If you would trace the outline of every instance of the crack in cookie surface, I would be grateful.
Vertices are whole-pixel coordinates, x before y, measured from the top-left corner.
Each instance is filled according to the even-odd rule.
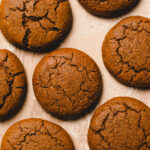
[[[4,0],[3,0],[1,5],[2,5],[3,10],[0,19],[1,17],[1,29],[4,34],[8,40],[14,44],[19,45],[26,48],[43,47],[47,45],[52,43],[53,41],[61,36],[66,32],[67,32],[70,27],[72,19],[71,11],[70,6],[68,0],[47,0],[49,1],[43,0],[22,0],[16,3],[17,2],[10,0],[6,0],[4,3]],[[8,35],[7,31],[5,30],[3,26],[6,26],[12,33]],[[19,39],[15,36],[16,35],[13,30],[14,30],[18,33]],[[11,28],[9,26],[12,24]],[[12,39],[13,34],[14,35],[13,39]],[[60,14],[64,14],[65,15],[60,15]]]
[[[127,12],[131,10],[136,4],[140,0],[116,0],[118,1],[114,0],[85,0],[87,1],[83,0],[78,0],[86,10],[95,15],[101,16],[104,17],[114,17],[122,15],[122,14]]]
[[[74,150],[74,147],[72,142],[68,134],[60,127],[50,122],[44,120],[38,119],[27,119],[25,123],[25,121],[21,121],[17,123],[13,126],[8,129],[9,131],[8,136],[6,132],[6,134],[3,140],[2,145],[2,150],[6,149],[13,150],[26,150],[30,149],[35,150],[47,150],[51,149],[70,150]],[[17,133],[17,134],[15,133],[16,131]],[[32,127],[31,125],[32,123]]]
[[[60,116],[69,117],[78,116],[79,114],[87,109],[100,98],[101,92],[101,77],[99,69],[93,60],[84,54],[80,52],[76,52],[75,50],[67,52],[67,48],[65,53],[64,54],[65,51],[60,55],[56,53],[56,55],[54,54],[47,56],[47,60],[43,61],[40,67],[40,62],[39,64],[39,69],[37,65],[37,71],[35,71],[35,74],[33,78],[33,82],[35,93],[39,102],[43,105],[42,97],[40,95],[39,90],[43,92],[42,93],[46,95],[45,100],[47,104],[43,106],[43,107],[47,109],[48,111],[53,113],[53,111]],[[82,60],[83,58],[85,62],[78,62],[80,61],[84,61]],[[50,65],[46,65],[49,61]],[[80,54],[81,53],[81,56],[79,56]]]
[[[149,79],[150,70],[149,66],[150,62],[150,55],[149,51],[150,47],[149,45],[150,37],[149,39],[150,32],[149,27],[150,29],[150,22],[148,19],[140,17],[132,17],[126,19],[122,21],[113,28],[107,35],[103,45],[103,56],[104,62],[109,71],[118,79],[124,83],[125,83],[132,86],[142,87],[146,87],[150,85],[150,77]],[[109,61],[113,64],[111,65],[109,64],[108,59],[112,59]]]
[[[150,144],[150,138],[149,140],[150,134],[149,130],[150,120],[150,114],[149,116],[150,109],[146,106],[140,102],[136,103],[133,98],[115,98],[100,107],[96,112],[93,117],[90,125],[88,137],[89,139],[89,143],[91,150],[103,150],[107,149],[116,150],[114,149],[121,150],[125,150],[129,149],[136,150],[150,149],[149,142]],[[130,101],[132,102],[127,102]]]
[[[15,109],[16,105],[18,105],[18,103],[22,103],[23,98],[21,98],[25,95],[25,91],[26,83],[25,74],[23,68],[18,59],[15,55],[6,50],[0,50],[0,77],[1,75],[0,84],[0,117],[4,116],[5,115],[14,109]],[[21,80],[19,84],[17,80]],[[15,59],[15,62],[10,62],[13,61],[14,61]],[[15,70],[16,68],[18,69],[17,70]],[[14,63],[18,63],[18,64],[16,64]],[[17,67],[17,65],[18,65],[18,68]],[[11,100],[11,105],[10,103]]]

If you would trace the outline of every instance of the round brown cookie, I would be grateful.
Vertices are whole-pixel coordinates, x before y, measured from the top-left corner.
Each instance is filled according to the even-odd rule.
[[[121,82],[129,86],[131,86],[139,88],[143,88],[150,87],[150,43],[150,19],[142,17],[135,16],[133,17],[129,17],[121,21],[110,30],[106,37],[104,41],[102,50],[104,63],[106,67],[112,75],[116,78]]]
[[[68,1],[69,0],[15,0],[2,0],[0,8],[0,27],[5,37],[13,44],[22,48],[29,49],[37,50],[42,49],[54,44],[60,39],[62,39],[64,35],[68,32],[71,26],[72,22],[72,15],[70,5]]]
[[[37,66],[34,73],[33,78],[33,85],[35,94],[37,99],[44,109],[53,115],[61,119],[76,119],[82,116],[93,108],[99,100],[102,90],[102,81],[100,71],[98,67],[94,61],[90,57],[84,53],[78,50],[69,48],[65,48],[63,49],[59,49],[54,51],[50,53],[41,60]]]
[[[40,119],[36,119],[32,118],[33,119],[28,119],[20,121],[11,126],[7,131],[4,136],[1,145],[1,150],[15,150],[13,149],[22,150],[74,150],[74,146],[72,141],[70,137],[66,131],[64,129],[57,125],[48,121]]]
[[[137,4],[139,0],[78,0],[83,7],[88,11],[93,14],[96,15],[104,17],[112,17],[119,16],[129,11]]]
[[[147,106],[143,103],[133,98],[127,97],[116,97],[107,102],[98,108],[94,114],[91,121],[88,133],[88,140],[89,146],[91,150],[107,150],[105,149],[112,150],[150,150],[150,110],[148,106]]]
[[[20,61],[17,57],[16,55],[7,50],[0,50],[0,119],[5,119],[5,117],[13,113],[11,112],[15,110],[22,104],[25,97],[26,91],[26,78],[25,74],[24,69]]]

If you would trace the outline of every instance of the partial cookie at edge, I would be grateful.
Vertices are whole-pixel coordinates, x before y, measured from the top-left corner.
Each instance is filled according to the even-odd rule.
[[[133,98],[127,97],[115,97],[117,98],[113,98],[109,101],[99,107],[94,114],[91,121],[88,133],[88,140],[89,146],[91,150],[102,150],[107,149],[116,150],[125,150],[129,149],[136,150],[149,150],[150,142],[150,108],[143,103]]]
[[[17,57],[16,55],[7,50],[0,50],[0,119],[6,119],[8,116],[13,114],[13,112],[17,110],[21,105],[24,101],[26,93],[26,88],[27,84],[26,81],[26,77],[23,66],[22,65],[20,61]]]
[[[2,31],[2,32],[9,42],[20,48],[23,48],[31,50],[42,50],[42,51],[49,46],[56,45],[65,35],[69,30],[71,26],[72,22],[72,14],[69,2],[68,0],[29,0],[31,1],[25,0],[18,1],[6,0],[2,0],[2,2],[0,8],[0,27]]]
[[[70,137],[66,131],[64,129],[57,125],[51,122],[45,120],[32,118],[30,119],[28,119],[20,121],[11,126],[6,132],[2,140],[1,146],[1,150],[10,150],[14,149],[35,150],[47,150],[51,149],[66,150],[74,150],[74,146],[72,141]]]
[[[118,1],[114,0],[78,0],[83,7],[89,12],[94,15],[95,15],[103,17],[115,17],[120,16],[130,11],[139,1],[140,0],[116,0]]]

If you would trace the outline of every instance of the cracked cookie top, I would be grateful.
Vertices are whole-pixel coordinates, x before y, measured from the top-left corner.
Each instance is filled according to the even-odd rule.
[[[1,146],[1,150],[74,150],[74,146],[72,141],[70,137],[66,131],[62,128],[59,126],[55,124],[45,120],[37,119],[31,118],[33,119],[28,119],[20,121],[11,126],[7,131],[4,136],[2,140]]]
[[[0,27],[4,35],[8,40],[9,41],[16,46],[27,49],[39,50],[47,47],[54,44],[66,34],[70,28],[72,21],[72,15],[70,5],[68,1],[69,0],[15,0],[2,0],[0,8]]]
[[[0,50],[0,119],[7,116],[8,115],[20,105],[23,101],[25,96],[26,90],[26,78],[25,74],[24,69],[19,59],[14,54],[7,50]]]
[[[139,0],[78,0],[85,9],[91,13],[95,15],[101,16],[104,17],[112,17],[119,16],[131,10]]]
[[[97,109],[92,118],[89,129],[88,134],[88,142],[91,150],[150,150],[150,108],[143,103],[133,98],[127,97],[118,97],[112,99],[101,106]]]
[[[50,53],[41,60],[37,66],[34,73],[33,78],[33,83],[34,91],[38,101],[43,107],[46,110],[53,115],[60,118],[65,120],[68,119],[76,119],[82,116],[93,108],[99,100],[102,90],[102,81],[100,71],[98,67],[94,61],[90,57],[84,53],[78,50],[69,48],[65,48],[63,49],[59,49],[54,51]]]
[[[131,86],[139,88],[143,88],[150,87],[150,43],[150,19],[142,17],[136,16],[132,17],[129,17],[123,20],[113,27],[108,33],[104,41],[102,50],[104,63],[106,67],[109,71],[117,79],[121,82],[129,86]]]

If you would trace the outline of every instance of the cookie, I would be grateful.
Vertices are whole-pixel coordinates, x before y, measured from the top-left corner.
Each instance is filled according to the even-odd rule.
[[[15,150],[13,149],[22,150],[74,150],[74,146],[72,141],[70,137],[66,131],[64,129],[57,125],[48,121],[40,119],[36,119],[32,118],[34,119],[28,119],[20,121],[11,126],[7,131],[4,136],[1,145],[1,150]]]
[[[129,17],[122,20],[109,31],[103,43],[103,46],[102,51],[104,63],[109,72],[117,79],[121,82],[129,86],[140,88],[145,88],[150,87],[150,43],[149,45],[150,39],[150,19],[142,17],[136,16],[132,17]]]
[[[17,57],[16,55],[7,50],[0,50],[0,119],[6,119],[4,118],[13,113],[11,112],[14,111],[23,103],[25,97],[26,91],[26,78],[25,74],[24,69],[20,61]]]
[[[92,14],[99,16],[106,17],[114,17],[119,16],[129,11],[137,4],[139,0],[78,0],[83,7],[89,12]]]
[[[50,46],[56,44],[58,40],[62,39],[64,36],[69,30],[71,26],[72,22],[72,15],[70,5],[68,1],[69,0],[18,0],[6,0],[2,0],[0,8],[0,28],[7,40],[16,46],[27,49],[32,50],[40,50]]]
[[[34,73],[33,78],[33,86],[35,94],[37,99],[41,105],[46,111],[59,118],[65,120],[76,119],[82,116],[93,108],[99,100],[102,90],[102,83],[101,74],[99,69],[95,62],[87,55],[79,50],[68,48],[60,49],[54,51],[50,53],[41,60],[37,66]]]
[[[149,150],[150,148],[150,110],[148,106],[147,106],[143,103],[133,98],[127,97],[116,97],[107,102],[99,107],[94,114],[91,121],[88,133],[88,141],[90,149],[91,150],[107,150],[105,149],[112,150]]]

